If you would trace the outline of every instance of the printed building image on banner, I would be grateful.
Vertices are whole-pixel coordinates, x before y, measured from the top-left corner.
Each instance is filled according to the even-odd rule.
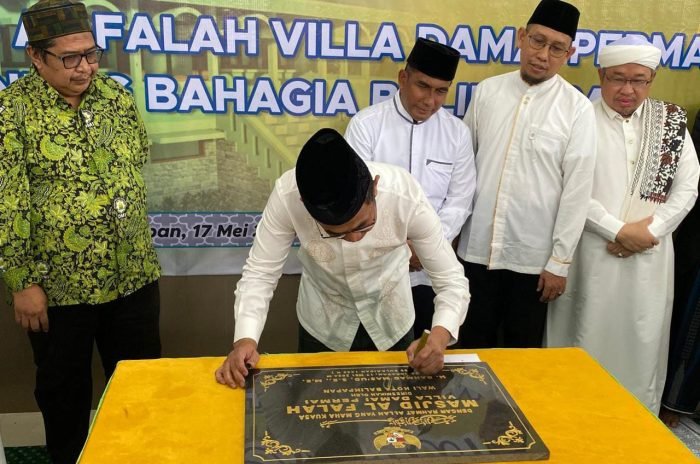
[[[277,177],[294,166],[299,150],[308,137],[322,127],[332,127],[343,133],[350,118],[361,109],[392,96],[397,89],[397,76],[417,37],[429,37],[457,48],[463,57],[446,101],[450,111],[460,118],[465,112],[474,87],[484,78],[518,69],[519,57],[516,38],[518,28],[524,25],[538,1],[491,0],[415,2],[357,0],[339,1],[307,0],[268,2],[248,0],[84,0],[92,16],[96,42],[106,50],[99,67],[133,92],[151,140],[151,159],[145,170],[153,238],[160,249],[250,247],[257,222]],[[651,95],[683,105],[693,116],[700,106],[700,34],[700,3],[695,0],[669,0],[663,3],[628,0],[572,1],[582,12],[573,55],[561,74],[591,98],[597,98],[597,48],[626,34],[643,34],[664,50],[662,64]],[[26,35],[18,16],[35,1],[3,0],[0,9],[0,91],[28,71],[29,61],[25,53]],[[240,262],[229,271],[240,272]]]

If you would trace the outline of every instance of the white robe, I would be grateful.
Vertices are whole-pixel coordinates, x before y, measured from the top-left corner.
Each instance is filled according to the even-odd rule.
[[[673,297],[673,247],[671,234],[695,203],[700,169],[690,136],[686,133],[683,150],[667,201],[656,208],[649,231],[661,242],[651,250],[622,259],[607,252],[606,245],[615,238],[624,223],[622,219],[629,203],[629,186],[641,144],[642,106],[627,121],[599,100],[594,103],[598,136],[598,147],[592,198],[584,231],[575,254],[564,295],[549,305],[548,319],[545,338],[547,347],[580,346],[587,351],[654,413],[658,412],[666,374],[669,334]],[[642,218],[627,218],[628,223]]]
[[[472,214],[462,230],[457,254],[465,261],[486,265],[491,269],[506,269],[523,274],[540,274],[544,269],[554,274],[565,277],[583,227],[591,189],[596,145],[595,123],[592,104],[581,92],[557,75],[537,85],[530,86],[523,81],[518,70],[483,80],[477,87],[464,120],[470,129],[476,155],[477,183]]]
[[[473,195],[476,187],[476,172],[469,129],[459,119],[442,108],[422,123],[413,123],[412,118],[402,105],[399,91],[390,99],[363,109],[351,119],[345,134],[346,140],[365,161],[380,162],[399,166],[409,171],[417,179],[440,219],[446,240],[450,242],[458,235],[471,211]],[[422,271],[410,272],[411,285],[430,285],[428,274]]]

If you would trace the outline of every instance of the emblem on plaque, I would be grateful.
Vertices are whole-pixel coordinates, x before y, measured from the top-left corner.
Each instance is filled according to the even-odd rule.
[[[377,436],[374,440],[374,445],[378,452],[384,447],[390,445],[397,449],[404,448],[408,445],[412,445],[419,449],[421,448],[421,441],[415,436],[411,430],[394,427],[386,427],[375,432]]]

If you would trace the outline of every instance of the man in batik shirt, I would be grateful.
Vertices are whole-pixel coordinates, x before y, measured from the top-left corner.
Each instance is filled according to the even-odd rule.
[[[146,215],[146,195],[141,169],[148,156],[148,140],[132,97],[119,83],[96,72],[103,51],[96,46],[85,5],[64,0],[40,0],[21,16],[28,36],[27,52],[33,65],[29,73],[0,93],[0,273],[12,295],[16,320],[28,331],[37,367],[35,396],[44,418],[48,450],[55,463],[75,463],[87,435],[92,392],[91,377],[92,346],[96,341],[108,379],[119,360],[160,357],[158,280],[160,269],[152,243]]]

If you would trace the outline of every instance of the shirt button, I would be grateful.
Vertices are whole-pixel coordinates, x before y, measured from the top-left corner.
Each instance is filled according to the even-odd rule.
[[[628,140],[627,144],[628,143],[629,144],[633,144],[634,141],[632,140]]]
[[[529,97],[525,97],[523,100],[523,103],[526,104],[528,103],[530,99]]]

